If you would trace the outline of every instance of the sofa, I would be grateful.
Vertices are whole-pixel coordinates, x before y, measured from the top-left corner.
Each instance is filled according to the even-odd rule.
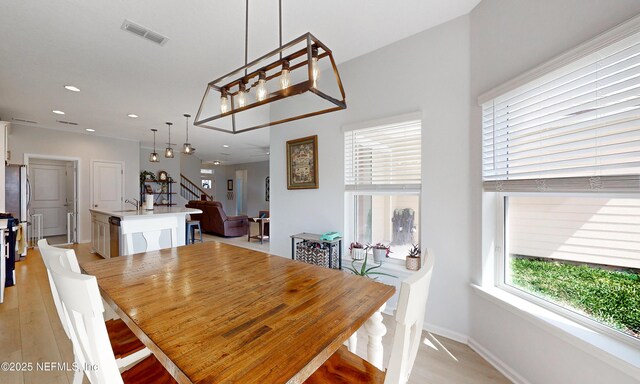
[[[186,206],[188,208],[201,209],[203,214],[191,214],[191,219],[200,221],[201,230],[206,233],[227,237],[235,237],[247,235],[248,227],[248,218],[246,215],[232,216],[227,216],[221,203],[217,201],[212,201],[190,200]]]

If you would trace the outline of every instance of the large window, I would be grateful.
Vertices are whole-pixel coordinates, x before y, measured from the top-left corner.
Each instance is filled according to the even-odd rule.
[[[535,296],[564,309],[596,321],[635,338],[640,338],[640,198],[565,196],[546,196],[539,194],[507,194],[505,201],[507,209],[505,232],[506,261],[503,266],[504,284]]]
[[[493,192],[498,210],[496,215],[498,271],[496,285],[607,333],[614,334],[632,343],[640,343],[640,33],[624,37],[547,74],[482,103],[483,133],[483,175],[485,192]]]
[[[404,259],[411,245],[419,242],[421,173],[421,123],[419,119],[404,117],[392,122],[345,130],[345,186],[349,204],[350,219],[348,225],[351,230],[350,239],[364,244],[382,243],[391,246],[390,258]]]

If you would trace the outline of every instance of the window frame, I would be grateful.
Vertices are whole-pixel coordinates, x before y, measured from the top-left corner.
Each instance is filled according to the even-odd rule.
[[[544,299],[536,295],[513,286],[506,283],[507,271],[506,267],[509,247],[508,240],[508,200],[509,196],[519,197],[563,197],[620,198],[629,198],[640,199],[640,194],[628,193],[585,193],[573,192],[569,193],[527,192],[492,192],[496,204],[495,225],[496,230],[495,237],[493,284],[496,288],[523,299],[584,326],[596,332],[613,338],[635,348],[640,348],[640,340],[616,330],[597,321]]]
[[[356,209],[356,204],[355,200],[357,196],[388,196],[405,195],[418,196],[418,213],[420,222],[420,226],[422,226],[422,206],[421,189],[408,189],[396,188],[398,189],[378,190],[345,190],[345,205],[347,208],[345,211],[345,228],[347,228],[346,239],[346,245],[351,243],[357,238],[356,233],[357,228]],[[386,263],[401,265],[405,266],[405,259],[389,257],[385,262]],[[421,245],[421,230],[418,230],[417,243]],[[344,253],[348,256],[348,252]]]
[[[348,124],[342,127],[342,137],[343,143],[342,147],[343,165],[344,206],[345,240],[345,246],[348,250],[348,245],[356,239],[355,197],[359,195],[395,195],[408,194],[418,196],[419,218],[421,224],[423,222],[422,207],[422,178],[419,184],[396,184],[362,185],[347,186],[344,172],[346,172],[345,133],[361,129],[365,129],[388,125],[401,124],[413,121],[419,121],[421,133],[420,145],[421,175],[425,172],[422,163],[424,159],[424,136],[423,132],[424,126],[424,121],[422,111],[416,111],[408,113],[372,120]],[[385,263],[404,267],[406,262],[404,259],[388,258]],[[350,259],[348,252],[343,252],[343,259],[348,260]],[[418,232],[418,243],[422,244],[421,241],[421,229]]]

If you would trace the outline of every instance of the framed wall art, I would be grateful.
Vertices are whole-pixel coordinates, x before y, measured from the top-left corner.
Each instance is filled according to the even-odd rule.
[[[317,189],[319,185],[317,157],[318,153],[317,135],[316,135],[293,140],[287,141],[286,145],[287,165],[287,189]]]

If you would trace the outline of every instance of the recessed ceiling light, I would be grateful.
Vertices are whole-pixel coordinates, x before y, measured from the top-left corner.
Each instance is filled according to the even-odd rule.
[[[266,155],[270,155],[270,152],[266,152]]]
[[[131,118],[138,118],[139,116],[135,114],[128,114],[127,116]]]
[[[229,145],[225,144],[222,146],[225,148],[229,148]]]
[[[216,165],[220,165],[220,161],[214,161],[213,164]]]
[[[80,89],[72,85],[65,85],[64,88],[70,91],[77,92],[81,91],[80,90]]]
[[[84,129],[88,132],[95,132],[95,129],[88,128]]]
[[[65,112],[58,110],[53,110],[52,112],[55,114],[64,115],[65,113]]]

